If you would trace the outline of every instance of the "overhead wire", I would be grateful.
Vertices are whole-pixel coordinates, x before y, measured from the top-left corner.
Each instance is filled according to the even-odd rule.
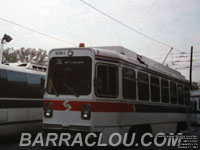
[[[181,53],[179,54],[172,54],[175,55],[179,55],[181,54],[186,55],[190,53],[183,52],[166,43],[162,42],[147,35],[127,25],[116,19],[111,16],[100,10],[88,3],[83,0],[79,0],[84,3],[85,3],[85,4],[99,12],[105,16],[116,22],[132,31],[137,33],[153,41],[168,47],[173,48],[173,50],[175,50]],[[4,18],[0,17],[0,19],[4,21],[17,26],[25,29],[39,34],[55,40],[62,42],[67,43],[74,46],[78,46],[77,45],[69,41],[68,41],[61,39],[58,38],[47,34],[36,30],[25,26],[14,22]],[[198,52],[193,52],[196,53],[200,53]],[[161,55],[160,57],[162,57]],[[181,55],[180,57],[182,57]]]
[[[4,18],[0,17],[0,21],[1,20],[14,25],[25,29],[39,34],[47,37],[61,42],[71,44],[69,45],[77,46],[77,44],[72,43],[72,42],[61,39],[54,36],[50,35],[47,34],[36,30],[25,26],[14,22]]]
[[[189,69],[191,67],[189,66],[185,66],[187,67],[183,67],[175,68],[176,69]],[[200,66],[193,66],[193,69],[199,69],[200,67]]]
[[[97,8],[87,2],[83,0],[80,0],[81,2],[92,8],[105,16],[110,19],[125,27],[134,32],[139,34],[144,37],[149,39],[162,45],[172,48],[177,51],[179,52],[183,52],[176,48],[173,48],[175,47],[168,44],[158,40],[147,35],[135,29],[130,26],[125,24],[111,16]]]
[[[190,60],[177,60],[172,62],[177,63],[178,63],[181,62],[179,63],[186,62],[190,62]],[[193,59],[193,61],[200,61],[200,59]]]
[[[180,58],[184,57],[182,58],[186,57],[190,57],[190,54],[183,54],[185,55],[179,54],[173,54],[174,58]],[[162,58],[166,56],[167,55],[155,55],[153,56],[149,56],[147,57],[154,58]],[[194,54],[194,56],[195,56],[195,55]]]

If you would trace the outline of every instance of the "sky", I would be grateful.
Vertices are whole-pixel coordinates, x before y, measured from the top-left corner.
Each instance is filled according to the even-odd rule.
[[[0,37],[6,33],[14,39],[5,45],[5,48],[13,47],[16,49],[23,47],[49,50],[54,48],[71,47],[77,46],[81,43],[85,43],[86,46],[110,46],[119,45],[134,51],[139,54],[146,56],[162,63],[170,48],[173,47],[174,49],[167,59],[165,64],[179,71],[188,79],[189,77],[189,54],[192,45],[194,47],[193,80],[197,82],[200,81],[200,0],[134,0],[83,0],[124,24],[152,38],[162,42],[170,46],[162,45],[139,34],[123,26],[100,13],[79,0],[0,0]],[[55,38],[48,37],[12,24],[5,21],[5,19],[48,35]],[[174,65],[171,64],[173,59]],[[184,54],[180,52],[186,52]]]

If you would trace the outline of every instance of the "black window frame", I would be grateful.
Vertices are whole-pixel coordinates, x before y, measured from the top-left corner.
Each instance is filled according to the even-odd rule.
[[[130,100],[136,100],[137,96],[137,89],[136,91],[137,86],[136,71],[133,69],[131,69],[127,67],[123,67],[122,70],[122,95],[123,99]],[[124,75],[125,71],[132,71],[134,74],[133,78],[125,76]],[[126,89],[125,88],[126,81],[130,81],[128,82],[126,82],[130,85],[127,86],[131,87],[130,86],[135,86],[131,88],[134,88],[132,89],[129,88],[128,90]],[[133,84],[131,85],[130,84],[131,82]],[[130,95],[125,95],[125,94],[129,94]],[[132,92],[130,93],[127,92]],[[131,97],[132,96],[134,97]]]
[[[184,86],[182,84],[178,84],[178,104],[180,105],[184,105],[185,104],[184,99]],[[182,87],[182,95],[180,92],[179,87]],[[180,100],[181,98],[182,96],[182,100]]]
[[[178,96],[177,87],[177,83],[173,81],[170,81],[170,103],[173,104],[177,104],[178,102]],[[171,86],[174,85],[175,85],[175,90],[174,87]],[[175,94],[175,96],[173,95],[171,94]]]
[[[194,104],[194,111],[196,114],[197,110],[197,101],[195,100],[193,104]]]
[[[191,102],[192,112],[194,112],[194,101],[192,100]]]
[[[190,87],[188,86],[184,86],[184,104],[188,106],[189,106],[191,101],[190,98]]]
[[[151,101],[154,102],[160,102],[161,95],[160,92],[161,91],[160,88],[160,78],[159,77],[154,75],[150,75],[150,83],[151,97]],[[153,94],[153,88],[155,90],[156,87],[158,91],[157,92],[159,93],[158,96],[153,95],[156,93]],[[154,83],[155,79],[159,81],[158,82],[157,84],[156,82],[158,81],[155,82]],[[158,98],[156,100],[152,98]]]
[[[148,102],[150,99],[150,94],[149,90],[150,92],[149,88],[149,74],[141,71],[138,71],[137,74],[138,85],[137,83],[138,87],[138,97],[139,101],[144,101]],[[140,80],[140,78],[142,74],[146,76],[147,76],[147,81],[141,80],[142,78]],[[145,86],[148,87],[147,89],[145,90],[149,92],[144,94],[144,89]],[[147,94],[146,97],[142,97],[140,96],[145,96],[143,95]],[[140,91],[140,86],[144,88],[142,88],[141,89],[143,90]]]
[[[161,99],[162,103],[167,103],[167,105],[170,101],[169,98],[170,100],[169,91],[169,80],[164,78],[161,78]],[[167,86],[162,83],[166,82],[167,84]],[[164,99],[167,97],[165,96],[168,96],[168,99]],[[168,91],[168,95],[165,94],[167,94]],[[166,91],[167,89],[167,92]]]
[[[119,95],[119,70],[118,65],[114,64],[104,63],[97,63],[95,69],[95,94],[97,97],[104,98],[117,98]],[[106,95],[102,94],[99,94],[97,90],[98,90],[98,80],[97,82],[98,78],[98,68],[99,66],[103,66],[112,67],[116,68],[116,79],[117,83],[116,84],[117,86],[115,90],[116,90],[116,95],[110,95],[106,94],[108,95],[104,94]]]

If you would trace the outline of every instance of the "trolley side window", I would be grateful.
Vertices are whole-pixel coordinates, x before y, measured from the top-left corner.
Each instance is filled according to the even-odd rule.
[[[178,84],[178,102],[180,105],[184,105],[184,98],[183,85]]]
[[[122,71],[122,82],[123,98],[126,99],[131,99],[135,100],[136,98],[136,78],[135,71],[127,68],[123,68]]]
[[[151,100],[154,102],[159,102],[160,100],[160,82],[159,78],[155,76],[151,76],[150,80],[151,82]]]
[[[96,95],[100,97],[117,97],[118,95],[118,67],[114,65],[100,64],[98,65],[97,66],[97,71],[96,88]]]
[[[170,82],[170,94],[171,104],[177,104],[177,87],[175,82]]]
[[[149,101],[149,81],[148,74],[142,72],[138,72],[138,94],[139,100],[145,101]]]
[[[185,86],[184,89],[184,93],[185,101],[185,105],[190,105],[190,88],[187,86]]]
[[[162,79],[161,82],[161,86],[162,100],[163,103],[169,103],[169,85],[168,80],[164,79]]]

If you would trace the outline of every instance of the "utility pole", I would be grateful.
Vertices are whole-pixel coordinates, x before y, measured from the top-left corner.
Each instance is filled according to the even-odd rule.
[[[191,51],[190,64],[190,76],[189,74],[190,78],[190,87],[192,91],[192,70],[193,56],[193,46],[191,46]]]

